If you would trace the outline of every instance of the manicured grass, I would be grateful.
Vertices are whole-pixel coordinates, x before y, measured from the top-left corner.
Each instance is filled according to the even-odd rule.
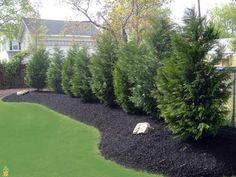
[[[157,175],[154,175],[125,168],[113,162],[104,159],[100,154],[98,148],[98,144],[100,141],[100,135],[97,129],[94,128],[73,120],[69,118],[40,105],[25,103],[7,103],[0,101],[0,172],[0,176],[2,175],[2,171],[5,165],[9,168],[9,177],[162,177]]]

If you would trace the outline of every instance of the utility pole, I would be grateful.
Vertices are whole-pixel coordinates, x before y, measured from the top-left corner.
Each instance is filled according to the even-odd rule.
[[[199,17],[201,17],[201,9],[200,0],[198,0],[198,7]]]

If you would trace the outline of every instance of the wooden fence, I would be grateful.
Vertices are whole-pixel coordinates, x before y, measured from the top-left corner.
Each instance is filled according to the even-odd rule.
[[[17,67],[16,72],[13,74],[9,76],[5,74],[3,65],[0,64],[0,89],[18,88],[23,88],[27,87],[27,86],[24,81],[25,73],[25,67],[26,69],[25,65],[19,65],[19,67]]]

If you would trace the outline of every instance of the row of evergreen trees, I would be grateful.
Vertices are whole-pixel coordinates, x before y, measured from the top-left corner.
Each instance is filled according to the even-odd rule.
[[[158,16],[158,18],[152,20],[151,27],[144,34],[143,40],[139,42],[132,40],[127,43],[118,43],[108,32],[104,32],[97,41],[97,53],[91,56],[86,48],[81,49],[75,46],[69,50],[68,54],[65,58],[60,50],[56,49],[51,60],[49,61],[47,52],[43,49],[38,50],[33,56],[27,67],[26,78],[29,85],[39,89],[47,86],[52,90],[59,93],[63,92],[72,96],[80,97],[85,101],[92,101],[97,99],[108,105],[118,104],[127,112],[133,113],[142,112],[163,118],[173,132],[185,138],[190,138],[200,139],[206,136],[215,135],[219,127],[223,124],[227,111],[225,104],[229,97],[229,86],[225,81],[229,79],[229,73],[227,70],[219,71],[214,67],[220,60],[222,56],[222,51],[216,47],[219,34],[215,29],[213,25],[204,18],[198,17],[193,9],[188,9],[184,18],[184,25],[181,27],[174,26],[166,16]],[[208,51],[214,49],[217,53],[210,60],[206,60]]]

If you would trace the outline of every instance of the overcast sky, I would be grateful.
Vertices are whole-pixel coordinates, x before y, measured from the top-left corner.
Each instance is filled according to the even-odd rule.
[[[59,0],[41,0],[41,4],[39,8],[41,18],[48,19],[68,20],[86,20],[86,18],[77,15],[73,12],[69,6],[66,6],[59,3]],[[171,8],[173,13],[173,17],[176,21],[180,21],[185,9],[188,8],[195,6],[197,7],[197,1],[199,0],[174,0],[171,4]],[[207,14],[208,11],[215,6],[230,2],[230,0],[201,0],[201,4],[202,14]],[[32,1],[36,1],[38,0],[34,0]]]

